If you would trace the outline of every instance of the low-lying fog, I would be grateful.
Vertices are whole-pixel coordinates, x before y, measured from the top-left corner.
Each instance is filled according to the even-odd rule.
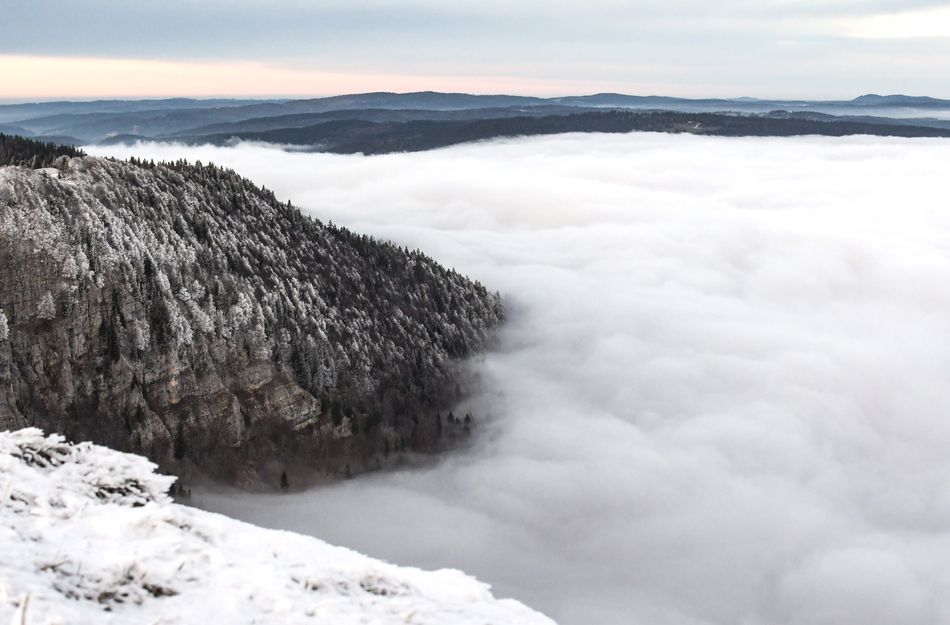
[[[271,496],[201,492],[196,504],[263,525],[300,531],[405,565],[461,568],[568,625],[814,624],[901,625],[950,623],[950,195],[950,141],[861,138],[734,139],[637,134],[560,136],[486,143],[423,153],[372,157],[290,153],[261,147],[213,148],[154,146],[100,148],[110,154],[209,160],[232,167],[324,219],[417,247],[507,295],[512,313],[497,350],[474,364],[486,389],[470,403],[483,418],[476,446],[429,469],[368,476],[311,492]]]

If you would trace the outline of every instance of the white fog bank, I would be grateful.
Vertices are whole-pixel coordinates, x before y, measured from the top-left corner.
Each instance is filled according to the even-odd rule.
[[[932,625],[950,622],[950,214],[950,141],[867,138],[730,139],[632,133],[628,135],[567,135],[464,146],[423,153],[371,157],[289,153],[260,147],[198,148],[153,145],[93,149],[116,155],[198,159],[227,165],[325,219],[418,248],[507,295],[511,314],[497,350],[473,364],[487,390],[469,402],[482,421],[476,445],[430,469],[368,476],[311,492],[277,496],[199,493],[197,505],[261,524],[304,532],[401,564],[461,568],[566,625],[780,625]]]

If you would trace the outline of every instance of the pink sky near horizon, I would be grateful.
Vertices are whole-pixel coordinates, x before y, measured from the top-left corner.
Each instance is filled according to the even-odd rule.
[[[529,95],[551,96],[600,91],[616,88],[640,89],[644,85],[622,85],[573,80],[549,80],[511,75],[488,76],[325,71],[290,67],[253,61],[176,61],[129,59],[0,55],[0,76],[4,77],[0,90],[0,99],[9,100],[80,98],[216,97],[308,97],[374,91],[391,91],[402,92],[428,90],[480,93],[517,93]]]
[[[18,7],[0,19],[0,101],[115,98],[198,97],[298,98],[373,91],[445,91],[549,96],[615,92],[700,98],[849,99],[864,93],[899,93],[950,98],[945,77],[950,71],[950,9],[945,0],[852,0],[727,2],[720,7],[692,0],[592,0],[548,6],[541,0],[516,6],[494,0],[460,1],[450,7],[433,0],[352,2],[348,0],[232,0],[226,3],[171,0],[165,4],[92,0],[14,0]]]
[[[734,97],[747,96],[800,99],[803,94],[773,92],[766,88],[751,94],[741,85],[690,83],[650,80],[641,82],[535,77],[523,68],[511,67],[496,75],[429,73],[414,74],[378,71],[333,71],[254,61],[180,61],[121,58],[17,55],[0,55],[0,100],[7,103],[46,100],[137,99],[179,97],[212,98],[301,98],[381,91],[405,92],[424,91],[461,92],[479,94],[511,94],[546,97],[612,92],[642,95],[661,95],[683,97]],[[807,95],[816,98],[854,97],[850,92]],[[642,67],[644,77],[662,74],[661,67]]]

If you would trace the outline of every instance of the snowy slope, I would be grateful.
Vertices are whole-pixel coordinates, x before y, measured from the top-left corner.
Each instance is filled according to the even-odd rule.
[[[147,459],[86,443],[70,445],[57,436],[44,437],[38,428],[0,433],[0,623],[39,625],[82,623],[164,624],[207,623],[238,624],[260,623],[489,625],[494,624],[553,625],[552,621],[514,601],[494,599],[486,585],[452,569],[430,572],[395,566],[294,533],[266,530],[224,517],[172,503],[165,493],[174,478],[156,475]]]

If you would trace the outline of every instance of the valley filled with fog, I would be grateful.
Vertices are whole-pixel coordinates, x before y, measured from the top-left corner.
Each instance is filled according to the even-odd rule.
[[[492,142],[419,153],[367,157],[287,152],[260,146],[226,148],[147,145],[90,148],[92,154],[209,161],[228,166],[323,219],[421,250],[505,295],[510,316],[493,350],[468,365],[480,389],[458,412],[477,415],[473,445],[423,469],[374,474],[308,492],[278,495],[198,491],[194,504],[265,526],[299,531],[400,564],[463,569],[566,625],[647,623],[651,625],[822,623],[873,625],[950,623],[950,288],[950,209],[944,180],[950,160],[950,140],[868,138],[735,139],[657,134],[569,135]]]

